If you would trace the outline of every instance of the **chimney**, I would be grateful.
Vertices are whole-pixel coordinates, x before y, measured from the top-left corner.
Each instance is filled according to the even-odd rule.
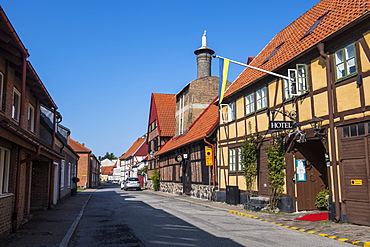
[[[194,51],[195,55],[197,55],[197,79],[204,77],[211,76],[211,64],[212,56],[215,52],[211,49],[207,47],[206,35],[206,31],[204,31],[204,33],[202,37],[202,47]]]

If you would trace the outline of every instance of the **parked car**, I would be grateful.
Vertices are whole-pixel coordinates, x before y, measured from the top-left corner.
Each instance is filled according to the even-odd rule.
[[[122,189],[126,191],[129,189],[132,189],[141,190],[141,185],[138,178],[136,177],[128,177],[126,180],[121,183],[121,191]]]

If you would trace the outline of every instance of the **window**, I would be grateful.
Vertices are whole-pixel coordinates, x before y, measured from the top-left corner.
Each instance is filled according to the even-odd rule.
[[[282,43],[275,48],[272,53],[268,56],[264,62],[265,63],[280,49],[284,43],[285,42]]]
[[[355,44],[351,44],[341,49],[336,52],[334,57],[335,63],[336,79],[338,80],[346,77],[353,74],[357,71],[356,65],[355,54]]]
[[[228,121],[230,122],[236,119],[236,115],[235,102],[232,102],[228,104]]]
[[[3,110],[3,102],[4,86],[4,77],[2,73],[0,71],[0,110]]]
[[[354,137],[356,136],[365,135],[365,124],[363,123],[359,123],[361,124],[357,124],[349,126],[343,127],[343,135],[345,138],[348,137]],[[370,123],[368,123],[368,128],[370,127]],[[370,130],[370,129],[368,130],[369,132]]]
[[[28,110],[28,130],[32,131],[33,133],[35,130],[35,108],[30,104],[29,103]]]
[[[235,172],[240,171],[242,170],[241,159],[242,159],[241,156],[242,154],[241,147],[237,147],[235,148],[230,148],[229,151],[229,168],[230,172]]]
[[[248,115],[254,112],[254,93],[252,93],[246,96],[245,97],[245,107],[246,115]]]
[[[232,172],[236,172],[236,148],[233,148],[229,149],[229,170]]]
[[[324,18],[330,11],[327,12],[318,18],[314,24],[310,27],[304,35],[303,38],[310,34],[316,27]]]
[[[295,69],[288,69],[289,78],[293,79],[294,80],[289,82],[289,81],[285,79],[283,80],[284,92],[284,99],[286,100],[291,98],[295,96],[299,96],[303,94],[308,91],[308,72],[307,65],[303,64],[297,64]]]
[[[64,189],[65,172],[65,160],[61,160],[60,173],[60,188],[63,189]]]
[[[256,91],[256,110],[260,110],[266,108],[267,106],[267,102],[266,87],[264,87]]]
[[[12,113],[12,117],[15,121],[19,122],[20,114],[20,93],[15,87],[13,93],[13,98]]]
[[[0,147],[0,194],[8,193],[9,176],[10,156],[10,152],[9,150],[2,147]]]

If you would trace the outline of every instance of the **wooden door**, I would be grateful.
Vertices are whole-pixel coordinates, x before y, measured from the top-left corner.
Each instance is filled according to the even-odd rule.
[[[189,160],[185,160],[184,162],[183,160],[183,193],[187,195],[190,195],[191,191],[191,182],[192,184],[191,177],[191,165]]]
[[[268,178],[267,159],[267,155],[266,150],[264,146],[262,146],[258,149],[261,151],[259,151],[258,170],[258,194],[262,196],[269,196],[269,185]]]
[[[317,194],[328,186],[327,175],[327,171],[325,159],[325,149],[321,142],[322,141],[308,141],[305,143],[297,144],[296,147],[298,151],[295,155],[295,160],[301,159],[305,160],[306,165],[305,169],[306,179],[305,181],[296,181],[297,197],[297,206],[299,211],[304,210],[317,210],[315,203]]]

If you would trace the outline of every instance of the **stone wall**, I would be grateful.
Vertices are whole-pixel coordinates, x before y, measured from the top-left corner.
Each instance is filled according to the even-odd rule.
[[[190,196],[198,198],[211,200],[215,200],[216,196],[216,194],[215,187],[208,185],[204,185],[192,184],[192,188]],[[183,187],[182,183],[165,182],[161,182],[160,185],[160,191],[172,194],[176,194],[181,195],[183,194]],[[146,187],[147,189],[154,190],[153,185],[151,180],[149,180]]]

